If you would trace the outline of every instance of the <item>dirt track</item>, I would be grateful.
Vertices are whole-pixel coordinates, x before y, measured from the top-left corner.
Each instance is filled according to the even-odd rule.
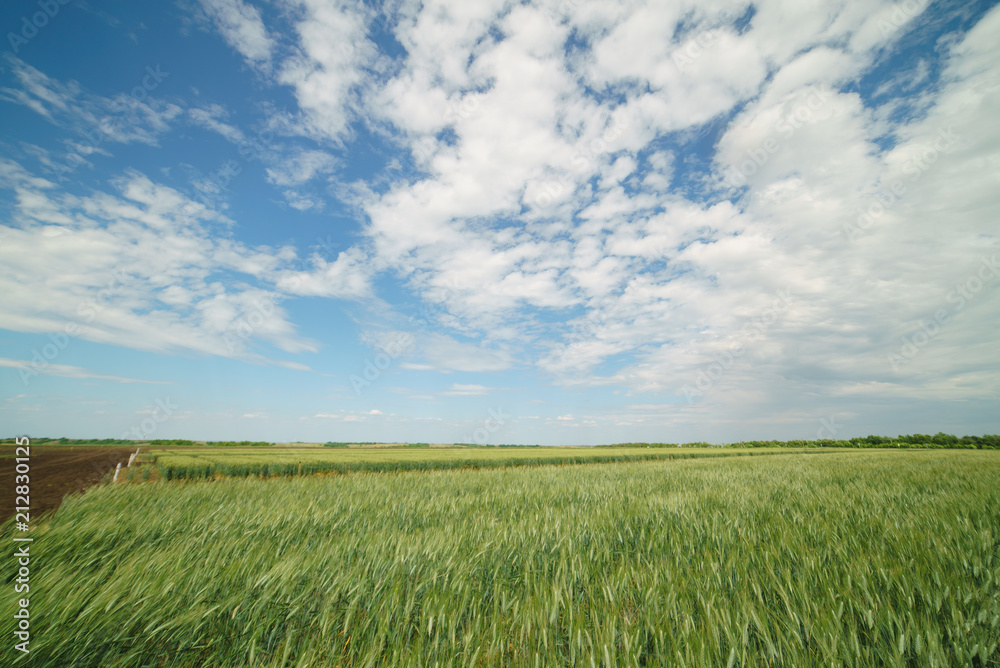
[[[126,463],[134,449],[110,447],[40,446],[31,445],[30,450],[30,506],[32,523],[43,513],[56,509],[67,494],[81,491],[100,481],[105,474],[113,471],[118,462]],[[0,483],[3,487],[4,504],[0,511],[0,521],[5,520],[15,514],[15,459],[6,455],[13,455],[16,447],[4,445],[0,449],[0,454],[5,455],[0,461]]]

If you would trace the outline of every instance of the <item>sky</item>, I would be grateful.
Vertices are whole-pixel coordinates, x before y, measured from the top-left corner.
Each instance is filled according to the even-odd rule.
[[[51,437],[570,444],[842,438],[871,434],[1000,433],[1000,121],[1000,9],[992,2],[758,0],[611,2],[606,0],[492,1],[183,0],[157,3],[24,0],[0,8],[0,433]]]

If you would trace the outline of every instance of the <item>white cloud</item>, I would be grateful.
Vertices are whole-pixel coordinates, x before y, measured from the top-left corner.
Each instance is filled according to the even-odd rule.
[[[122,383],[162,384],[173,384],[169,381],[147,380],[103,374],[81,367],[50,362],[44,359],[18,360],[6,358],[0,358],[0,367],[18,369],[24,378],[29,378],[37,374],[49,375],[77,379],[85,379],[104,380]],[[28,396],[19,394],[16,398]]]
[[[300,150],[298,153],[285,159],[278,165],[266,169],[267,178],[271,183],[281,186],[299,186],[311,180],[318,175],[329,172],[337,162],[330,153],[318,150]]]
[[[335,294],[338,277],[350,286],[343,294],[357,295],[365,283],[341,264],[317,269],[323,272],[318,278],[309,272],[290,272],[284,268],[295,255],[287,249],[249,248],[224,238],[213,239],[208,226],[227,221],[223,216],[133,171],[114,181],[118,194],[98,192],[83,198],[61,193],[49,182],[32,176],[17,164],[4,160],[0,175],[0,186],[18,192],[18,204],[10,224],[0,227],[5,243],[0,246],[0,307],[7,329],[32,332],[58,332],[72,323],[79,327],[79,336],[88,340],[156,351],[189,350],[224,356],[251,356],[255,342],[267,342],[286,352],[316,351],[318,343],[299,337],[281,305],[282,293],[266,287],[267,283],[286,284],[308,294],[311,285],[326,285],[326,294]],[[261,284],[261,288],[238,283],[227,286],[216,272],[236,271]]]
[[[58,160],[61,171],[72,170],[87,162],[85,157],[95,153],[107,155],[107,144],[112,143],[141,143],[157,147],[159,138],[184,111],[178,105],[165,101],[155,93],[159,85],[171,75],[158,66],[147,68],[133,84],[112,97],[97,95],[88,91],[74,81],[60,82],[13,56],[7,55],[5,60],[18,84],[17,88],[0,88],[0,100],[6,100],[28,107],[56,126],[74,132],[74,138],[64,140],[68,152]]]
[[[435,322],[492,345],[510,343],[508,365],[541,347],[536,363],[567,384],[622,386],[632,391],[676,393],[738,338],[741,327],[768,312],[778,293],[789,290],[796,297],[712,389],[728,405],[787,397],[781,383],[820,392],[821,378],[888,377],[885,356],[888,332],[900,329],[898,289],[943,287],[995,240],[972,241],[989,223],[982,217],[967,218],[951,253],[917,267],[908,259],[939,251],[936,241],[906,242],[906,234],[868,234],[869,250],[850,245],[842,229],[938,130],[932,115],[918,126],[901,125],[844,88],[870,67],[881,49],[902,36],[919,12],[898,21],[898,30],[881,30],[880,21],[897,9],[890,5],[836,5],[820,8],[765,1],[743,32],[732,26],[745,7],[707,8],[686,4],[609,8],[577,2],[561,23],[526,5],[502,14],[477,2],[476,7],[430,6],[400,24],[396,36],[408,51],[403,66],[372,99],[371,111],[395,126],[423,175],[363,201],[376,267],[397,272],[424,300],[443,309]],[[879,225],[904,224],[920,201],[936,218],[957,192],[968,191],[965,204],[986,207],[992,196],[989,142],[943,157],[935,169],[952,195],[929,174],[914,197],[883,218]],[[977,128],[992,111],[994,65],[989,17],[955,49],[945,79],[955,83],[923,107],[951,104]],[[638,154],[671,131],[698,132],[701,124],[734,111],[704,182],[717,198],[691,199],[669,188],[675,172],[688,168],[662,149],[653,149],[644,166]],[[574,308],[576,333],[564,336],[539,321],[534,312],[564,313]],[[566,57],[563,46],[572,26],[590,38],[592,46]],[[594,98],[580,83],[621,93],[623,101]],[[878,143],[888,129],[906,141],[887,153]],[[730,185],[749,188],[735,205],[722,199]],[[452,351],[450,337],[442,335],[435,367]],[[954,396],[972,396],[981,386],[949,385]],[[670,39],[683,16],[688,32],[678,40]],[[617,371],[596,375],[595,368],[612,360]],[[746,165],[746,175],[731,185],[725,180]],[[455,139],[441,142],[435,135],[447,126]],[[686,405],[671,409],[682,415],[697,410]],[[487,33],[494,22],[503,40]],[[905,395],[905,379],[891,381]]]
[[[202,108],[189,109],[187,113],[192,123],[219,134],[231,142],[238,144],[244,141],[244,134],[240,129],[226,122],[228,111],[220,105],[213,104]]]
[[[454,383],[449,390],[443,391],[439,394],[443,396],[481,396],[490,392],[490,388],[477,384],[464,384]]]
[[[421,343],[421,351],[429,363],[437,369],[469,372],[502,370],[510,367],[513,363],[513,357],[509,351],[501,348],[496,349],[484,348],[474,344],[461,342],[443,334],[429,334]]]
[[[301,17],[295,25],[299,43],[299,52],[284,61],[278,74],[278,81],[293,88],[300,108],[303,113],[302,130],[317,138],[338,141],[347,133],[359,87],[365,82],[364,64],[375,60],[377,51],[373,43],[368,40],[365,16],[357,3],[329,2],[325,0],[302,0],[290,3]]]
[[[251,63],[258,66],[267,64],[271,58],[274,44],[263,23],[258,9],[240,0],[201,0],[201,4],[227,43]]]
[[[294,190],[286,190],[282,193],[289,206],[299,211],[318,210],[322,210],[325,205],[323,199],[305,196]]]
[[[370,271],[367,258],[363,251],[356,248],[352,248],[338,254],[337,258],[331,262],[315,254],[312,259],[314,269],[307,271],[282,271],[277,274],[276,287],[290,294],[304,296],[319,296],[349,299],[357,299],[369,296],[371,292],[370,280]]]

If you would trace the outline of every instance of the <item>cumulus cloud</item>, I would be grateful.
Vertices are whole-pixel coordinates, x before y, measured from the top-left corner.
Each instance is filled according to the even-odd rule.
[[[968,344],[984,331],[969,318],[935,339],[935,351],[903,373],[886,362],[895,342],[915,328],[996,243],[987,215],[996,171],[985,167],[995,145],[982,134],[995,103],[994,10],[945,56],[944,87],[919,103],[930,112],[920,120],[890,120],[850,86],[920,19],[924,6],[900,14],[897,5],[831,5],[822,10],[766,1],[748,15],[749,5],[720,8],[648,4],[621,11],[578,2],[568,13],[521,5],[503,13],[478,2],[474,9],[441,4],[400,23],[395,36],[408,49],[401,67],[376,96],[371,112],[390,122],[410,149],[419,177],[363,201],[378,268],[396,272],[423,298],[445,310],[455,330],[515,346],[519,362],[531,359],[559,382],[679,395],[733,345],[740,344],[738,359],[711,387],[729,405],[785,400],[792,386],[820,394],[897,392],[904,397],[928,375],[914,370],[938,356],[971,359]],[[660,149],[665,139],[677,146],[720,117],[726,121],[710,161],[690,189],[670,189],[677,171],[677,150]],[[845,231],[870,204],[884,198],[895,180],[918,183],[860,236]],[[988,390],[985,378],[958,371],[964,380],[936,388],[956,399]],[[978,141],[953,141],[917,178],[915,160],[950,131]],[[932,231],[948,210],[963,215],[946,242]],[[587,48],[565,49],[572,28],[586,36]],[[773,311],[776,299],[782,304],[766,327],[745,329]],[[894,147],[883,148],[887,131],[897,138]],[[562,327],[538,315],[553,312]]]
[[[349,131],[349,124],[354,119],[357,97],[366,80],[366,66],[377,58],[377,48],[367,37],[367,17],[361,4],[345,2],[328,2],[324,0],[303,0],[289,3],[300,17],[294,27],[298,38],[298,48],[294,54],[285,59],[278,74],[278,81],[292,88],[302,114],[301,130],[310,136],[321,139],[341,141]]]

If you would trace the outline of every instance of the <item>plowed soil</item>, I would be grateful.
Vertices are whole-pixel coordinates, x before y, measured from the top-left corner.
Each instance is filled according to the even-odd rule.
[[[118,462],[125,465],[134,448],[57,446],[32,446],[30,448],[29,476],[31,521],[35,521],[42,513],[57,509],[66,495],[81,491],[99,482],[106,473],[113,472]],[[5,445],[0,448],[0,484],[2,488],[3,506],[0,510],[0,522],[15,514],[16,501],[15,482],[15,447]]]

